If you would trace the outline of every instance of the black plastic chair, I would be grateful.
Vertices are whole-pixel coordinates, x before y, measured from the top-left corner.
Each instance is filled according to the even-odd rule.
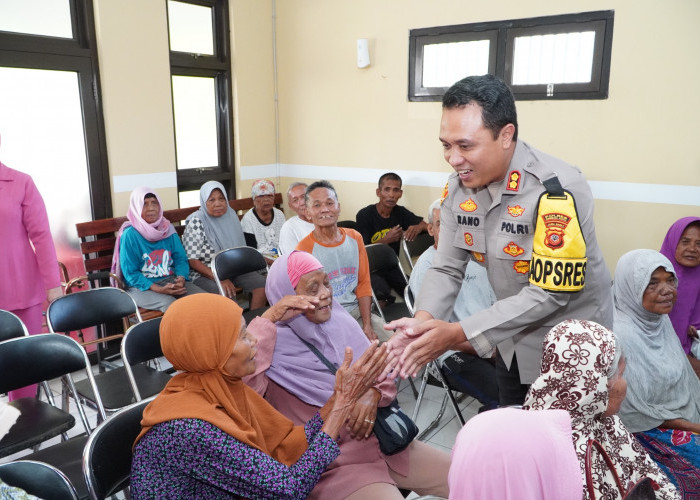
[[[18,337],[24,336],[28,335],[26,327],[20,318],[11,312],[4,310],[0,310],[0,341]]]
[[[136,438],[141,431],[141,421],[144,408],[155,398],[149,398],[121,410],[97,427],[90,437],[84,449],[83,456],[83,474],[89,493],[89,497],[94,500],[103,499],[125,489],[129,486],[132,457],[132,447]]]
[[[62,296],[50,304],[47,313],[47,321],[50,331],[56,333],[67,333],[90,327],[100,327],[113,322],[123,322],[130,316],[134,315],[140,323],[141,317],[136,304],[129,294],[117,288],[105,287],[77,292]],[[96,375],[95,379],[105,412],[111,413],[129,405],[136,401],[131,388],[126,370],[123,365]],[[75,384],[79,394],[93,408],[97,409],[96,398],[91,386],[85,381],[80,381]],[[123,334],[102,337],[82,345],[106,342],[122,338]],[[103,420],[107,416],[103,414],[99,417]]]
[[[124,364],[135,399],[138,401],[158,394],[170,380],[171,376],[167,373],[151,367],[145,363],[149,362],[163,356],[160,340],[159,329],[162,318],[156,318],[136,324],[129,328],[122,341],[121,352]]]
[[[377,243],[365,246],[369,263],[369,268],[370,274],[377,272],[385,272],[393,270],[398,270],[403,278],[404,286],[407,287],[408,280],[399,260],[397,255],[391,247],[384,244]],[[378,300],[373,290],[372,293],[372,299],[375,307],[378,313],[386,323],[397,319],[410,316],[410,312],[404,302],[395,302],[386,306],[381,308]]]
[[[452,390],[457,390],[450,385],[441,365],[437,360],[428,363],[424,370],[412,418],[415,421],[417,417],[423,397],[431,375],[440,383],[445,391],[441,407],[436,416],[425,428],[418,437],[420,439],[430,430],[437,425],[444,414],[448,400],[449,400],[457,417],[462,425],[466,424],[455,396]],[[413,292],[408,285],[404,292],[404,302],[412,317],[415,313],[414,300]]]
[[[352,220],[343,220],[337,222],[337,226],[340,227],[348,228],[352,229],[357,230],[358,227],[356,221]]]
[[[36,461],[20,460],[16,461],[0,464],[0,480],[11,486],[20,488],[29,494],[45,500],[79,500],[75,489],[68,478],[59,470],[48,464]]]
[[[226,296],[220,281],[228,279],[235,283],[236,277],[252,272],[259,271],[267,271],[268,267],[264,257],[257,249],[247,246],[240,246],[218,252],[214,257],[212,261],[212,270],[221,295]],[[252,310],[246,309],[244,312],[244,317],[248,323],[255,317],[263,313],[268,307]]]
[[[408,262],[412,270],[414,266],[414,259],[417,259],[425,250],[434,245],[434,237],[427,232],[422,232],[412,241],[408,241],[402,238],[402,248]]]
[[[85,374],[87,384],[97,390],[86,352],[75,340],[67,336],[52,334],[39,334],[10,339],[0,343],[0,393],[37,383],[62,377],[65,387],[78,402],[77,407],[86,434],[67,439],[66,432],[75,426],[75,419],[71,414],[56,407],[49,393],[49,404],[34,398],[21,398],[8,403],[20,411],[21,415],[0,443],[0,457],[9,455],[34,447],[61,434],[63,441],[21,458],[45,462],[61,470],[69,479],[81,497],[87,493],[86,486],[82,478],[81,460],[83,448],[91,429],[83,407],[79,399],[71,374],[79,371]],[[104,414],[104,409],[99,397],[96,402],[100,413]]]

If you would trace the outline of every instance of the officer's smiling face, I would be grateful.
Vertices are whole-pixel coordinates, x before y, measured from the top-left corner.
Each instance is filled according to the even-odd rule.
[[[503,180],[507,172],[515,145],[513,139],[514,127],[511,123],[503,127],[495,139],[492,131],[484,127],[482,119],[482,107],[473,102],[462,107],[449,109],[443,109],[440,131],[440,140],[443,146],[444,157],[459,175],[462,185],[469,188],[479,188],[494,182]]]

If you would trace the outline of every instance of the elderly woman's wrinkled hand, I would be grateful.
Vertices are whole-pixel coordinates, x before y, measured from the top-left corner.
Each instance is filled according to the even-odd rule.
[[[338,398],[342,399],[345,404],[354,405],[361,396],[366,393],[368,389],[375,385],[378,377],[384,368],[388,354],[386,345],[379,346],[377,340],[368,347],[360,358],[350,366],[353,356],[352,349],[346,346],[344,362],[338,369],[336,375],[335,392]]]
[[[353,439],[362,440],[368,438],[372,432],[376,416],[378,403],[381,399],[381,394],[377,388],[371,388],[362,395],[354,406],[349,417],[346,425]]]
[[[269,320],[274,323],[288,320],[306,311],[315,309],[320,300],[317,297],[305,295],[286,295],[262,314],[262,317]]]

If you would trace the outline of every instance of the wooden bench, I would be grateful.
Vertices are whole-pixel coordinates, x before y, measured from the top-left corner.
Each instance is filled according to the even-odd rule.
[[[107,219],[103,219],[75,224],[80,242],[80,249],[83,257],[87,280],[93,282],[100,286],[109,286],[109,272],[111,267],[117,231],[128,218],[124,216]],[[192,213],[200,208],[195,206],[164,211],[164,215],[174,226],[181,237],[185,227],[184,220]],[[230,207],[239,214],[239,219],[247,211],[254,207],[252,198],[229,200]],[[141,310],[143,319],[147,319],[163,315],[160,311]],[[279,208],[282,202],[282,193],[275,193],[275,205]],[[74,278],[75,281],[81,278]]]

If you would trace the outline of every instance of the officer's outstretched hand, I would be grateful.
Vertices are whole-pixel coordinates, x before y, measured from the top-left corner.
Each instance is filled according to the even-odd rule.
[[[407,329],[406,335],[415,338],[404,350],[399,359],[399,375],[403,378],[410,376],[416,376],[418,371],[429,362],[434,360],[448,350],[459,347],[463,351],[467,342],[463,329],[459,323],[451,323],[434,319],[429,319]]]
[[[416,318],[407,317],[395,320],[383,326],[387,330],[396,331],[386,343],[389,351],[388,363],[379,380],[387,378],[393,379],[397,377],[400,370],[399,359],[407,346],[417,338],[413,333],[413,328],[423,320]]]

